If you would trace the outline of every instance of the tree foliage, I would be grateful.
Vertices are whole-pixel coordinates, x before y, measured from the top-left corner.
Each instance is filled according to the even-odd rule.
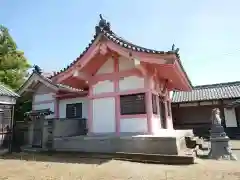
[[[21,84],[25,81],[25,76],[26,78],[28,74],[27,70],[31,67],[26,58],[25,57],[23,52],[17,49],[17,46],[10,34],[7,28],[1,25],[0,26],[0,82],[1,82],[7,85],[13,89],[15,89],[19,88]]]

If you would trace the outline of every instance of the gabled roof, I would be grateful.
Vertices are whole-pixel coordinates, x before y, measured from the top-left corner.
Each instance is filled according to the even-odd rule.
[[[214,84],[198,86],[193,87],[193,90],[189,92],[177,91],[173,92],[172,98],[172,102],[175,103],[187,102],[200,101],[212,100],[227,99],[240,98],[240,81],[234,81],[236,82],[231,82]]]
[[[20,88],[19,87],[18,93],[21,94],[33,83],[37,81],[42,83],[44,84],[48,87],[56,91],[75,92],[77,93],[84,92],[82,89],[78,89],[71,87],[67,85],[56,83],[55,83],[50,79],[40,74],[42,73],[34,71],[33,72],[31,75]]]
[[[185,70],[184,69],[180,60],[180,55],[178,54],[179,48],[175,49],[173,44],[171,51],[159,51],[142,47],[134,44],[122,38],[117,35],[111,30],[110,23],[103,19],[101,15],[100,14],[100,19],[99,24],[95,27],[96,31],[94,37],[85,49],[80,55],[78,58],[65,68],[59,71],[60,72],[55,72],[53,76],[50,77],[53,77],[67,70],[78,62],[84,55],[98,38],[99,36],[103,36],[109,40],[115,43],[124,48],[128,49],[132,51],[141,52],[151,54],[162,54],[160,55],[169,54],[175,54],[179,62],[180,66],[188,81],[191,86],[192,86],[191,82]]]
[[[9,88],[8,88],[4,85],[1,83],[0,84],[0,96],[17,97],[15,98],[20,97],[19,94],[15,93],[14,91]]]

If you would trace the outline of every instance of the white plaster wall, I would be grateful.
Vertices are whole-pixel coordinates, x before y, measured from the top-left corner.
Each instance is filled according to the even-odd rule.
[[[114,62],[113,58],[109,58],[99,69],[96,74],[113,73],[114,71]]]
[[[143,133],[148,131],[147,124],[147,118],[128,118],[124,119],[120,119],[120,132],[143,132]]]
[[[60,100],[59,103],[59,117],[62,118],[66,118],[66,105],[69,104],[78,103],[82,103],[82,117],[87,119],[88,117],[88,104],[89,102],[87,98],[70,98],[72,99],[68,99]]]
[[[144,78],[139,77],[135,76],[128,76],[130,77],[125,77],[119,80],[119,89],[120,91],[133,90],[135,89],[144,88]]]
[[[134,61],[126,58],[124,57],[120,57],[119,60],[119,71],[122,71],[132,69],[135,67]]]
[[[93,133],[111,133],[115,132],[115,124],[116,126],[115,119],[115,98],[113,97],[108,97],[110,98],[106,98],[94,99],[93,102]]]
[[[36,104],[34,105],[33,103],[33,110],[37,110],[48,109],[49,108],[53,113],[54,111],[54,102],[50,102],[50,103]],[[47,118],[54,118],[55,114],[54,116],[55,113],[52,114],[48,116],[45,117]]]
[[[54,93],[48,93],[46,94],[35,94],[33,97],[33,103],[35,103],[43,101],[49,101],[54,100],[54,96],[53,98]]]
[[[224,112],[225,118],[226,127],[237,127],[236,115],[235,114],[235,109],[230,109],[224,108]]]
[[[161,120],[160,115],[152,115],[152,120],[151,118],[152,122],[152,129],[153,133],[154,133],[158,132],[161,127]]]
[[[98,94],[108,92],[114,92],[114,85],[113,81],[107,80],[103,81],[101,81],[94,85],[93,86],[93,94]]]

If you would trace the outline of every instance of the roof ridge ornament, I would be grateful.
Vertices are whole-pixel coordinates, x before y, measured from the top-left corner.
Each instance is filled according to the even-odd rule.
[[[102,32],[103,31],[101,30],[110,31],[110,22],[106,21],[102,16],[102,14],[99,15],[100,19],[100,20],[97,26],[96,27],[96,34],[98,34]]]
[[[175,50],[175,44],[173,44],[172,47],[171,51],[175,53],[178,53],[179,52],[179,48],[176,48]]]
[[[42,74],[42,70],[38,65],[34,65],[33,68],[33,72],[38,74],[41,75]]]

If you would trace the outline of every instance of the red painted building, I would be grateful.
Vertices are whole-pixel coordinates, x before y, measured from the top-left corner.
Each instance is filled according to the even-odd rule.
[[[142,47],[129,42],[114,33],[110,27],[110,23],[101,18],[100,22],[96,27],[96,33],[90,43],[75,61],[62,70],[47,78],[38,73],[34,73],[26,82],[19,91],[22,96],[26,96],[30,93],[33,98],[33,110],[39,110],[47,108],[51,109],[54,114],[45,118],[54,118],[59,119],[70,118],[83,118],[87,119],[88,135],[99,135],[113,134],[118,136],[122,134],[135,134],[166,135],[166,132],[174,132],[173,128],[171,108],[171,100],[168,93],[173,90],[191,91],[192,86],[181,64],[180,57],[177,49],[173,48],[167,52],[154,50]]]

